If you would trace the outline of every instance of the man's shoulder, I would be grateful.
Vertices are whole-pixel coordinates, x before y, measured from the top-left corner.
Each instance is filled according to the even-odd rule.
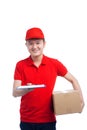
[[[49,64],[50,65],[59,66],[61,63],[57,58],[49,57],[50,56],[45,56],[45,62]]]
[[[58,62],[58,59],[56,58],[51,57],[47,56],[45,56],[45,60],[46,59],[49,61],[54,62]]]
[[[29,59],[29,57],[22,59],[18,61],[17,60],[17,64],[22,64],[28,61]]]

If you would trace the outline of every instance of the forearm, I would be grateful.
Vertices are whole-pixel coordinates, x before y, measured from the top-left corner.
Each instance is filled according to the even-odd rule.
[[[73,89],[81,91],[81,88],[77,79],[74,78],[72,81],[70,81],[73,87]]]
[[[20,90],[16,88],[19,86],[21,86],[22,82],[21,80],[14,80],[13,87],[13,94],[11,94],[15,97],[23,96],[29,92],[33,90],[34,89],[30,89]],[[28,83],[28,85],[29,85],[29,84]]]
[[[78,81],[75,79],[75,80],[71,82],[74,90],[78,90],[81,96],[83,97],[82,91]]]
[[[33,90],[34,89],[28,89],[22,90],[18,90],[15,88],[13,88],[13,96],[16,97],[24,96],[24,95]]]
[[[73,83],[72,81],[72,85],[74,89],[79,91],[81,102],[82,109],[84,106],[85,105],[83,96],[81,88],[77,80],[76,79]]]
[[[72,74],[68,73],[65,75],[65,77],[72,85],[74,90],[78,90],[78,92],[79,92],[82,105],[83,107],[84,105],[84,101],[82,91],[78,81]]]
[[[72,84],[73,88],[73,89],[78,90],[81,92],[81,88],[78,81],[72,74],[68,72],[65,76],[65,80],[66,79]]]

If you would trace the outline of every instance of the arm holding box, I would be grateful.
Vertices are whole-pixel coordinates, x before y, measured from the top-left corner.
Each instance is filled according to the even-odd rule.
[[[84,101],[82,91],[78,81],[72,74],[68,72],[64,77],[65,79],[69,81],[72,85],[74,90],[78,90],[80,95],[81,103],[82,109],[84,106]]]

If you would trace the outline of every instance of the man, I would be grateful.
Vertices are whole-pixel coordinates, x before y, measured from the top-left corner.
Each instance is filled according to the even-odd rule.
[[[14,98],[15,97],[21,96],[20,115],[20,126],[21,130],[56,130],[56,119],[55,115],[53,111],[52,100],[52,94],[56,80],[57,76],[61,76],[63,77],[70,82],[75,90],[79,90],[80,97],[81,99],[81,103],[82,107],[84,106],[84,102],[81,89],[79,84],[75,77],[73,76],[61,62],[56,59],[51,58],[44,55],[43,52],[46,42],[45,44],[45,40],[44,35],[41,29],[36,27],[27,30],[25,39],[26,41],[26,46],[30,54],[30,56],[29,57],[18,62],[17,62],[14,74],[13,94]],[[42,88],[38,88],[32,89],[33,88],[21,90],[17,90],[18,85],[19,86],[34,85],[43,84],[47,87]]]

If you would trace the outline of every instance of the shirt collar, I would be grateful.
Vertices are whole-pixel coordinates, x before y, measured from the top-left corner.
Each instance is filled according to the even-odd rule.
[[[28,64],[30,65],[34,65],[34,63],[30,55],[28,58]],[[41,65],[45,65],[46,63],[46,56],[44,54],[42,60]]]

